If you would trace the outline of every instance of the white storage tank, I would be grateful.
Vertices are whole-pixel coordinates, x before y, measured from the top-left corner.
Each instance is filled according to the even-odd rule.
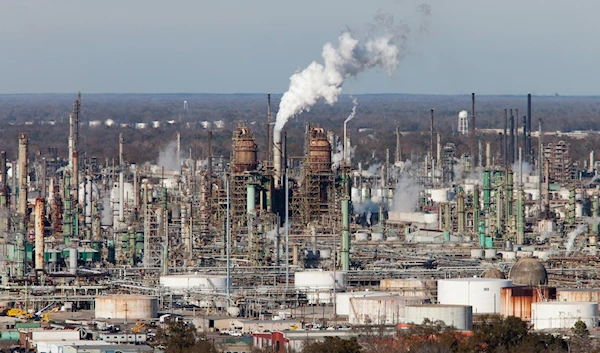
[[[516,260],[516,252],[514,251],[503,251],[502,254],[502,259],[506,261],[512,261]]]
[[[184,274],[180,275],[174,275],[160,276],[160,284],[175,291],[186,291],[192,289],[204,292],[222,292],[226,290],[227,284],[227,277],[219,275],[197,274]]]
[[[479,259],[484,258],[484,250],[482,249],[471,249],[471,258],[475,259]]]
[[[497,254],[497,250],[495,249],[485,249],[484,254],[486,259],[491,259],[495,258]]]
[[[358,241],[367,241],[368,239],[368,233],[364,232],[359,232],[355,233],[355,240]]]
[[[458,330],[471,330],[473,321],[473,311],[472,306],[464,305],[448,305],[426,304],[422,305],[405,305],[405,323],[422,324],[425,319],[428,319],[433,322],[438,321],[443,321],[448,326],[453,326]]]
[[[596,288],[576,289],[557,289],[557,300],[565,302],[593,302],[600,303],[600,289]]]
[[[442,189],[429,189],[428,191],[430,195],[430,199],[434,202],[436,203],[440,203],[447,202],[449,198],[448,197],[448,189],[444,188],[440,188]]]
[[[308,270],[310,271],[302,271],[294,273],[295,288],[302,290],[326,290],[333,289],[335,284],[336,288],[340,289],[346,286],[346,272],[338,271]]]
[[[133,320],[140,319],[149,319],[157,317],[158,307],[157,298],[151,296],[115,294],[114,295],[104,296],[95,298],[95,318],[114,319],[129,319]]]
[[[512,281],[504,279],[484,278],[456,278],[454,279],[446,279],[438,280],[438,300],[440,304],[451,305],[469,305],[473,307],[473,314],[496,314],[500,313],[501,296],[501,287],[512,287]]]
[[[383,241],[384,239],[384,234],[379,232],[373,232],[375,233],[371,233],[371,240],[374,241]]]
[[[429,298],[392,296],[376,296],[374,297],[350,298],[349,324],[358,325],[395,325],[404,321],[405,305],[415,305],[424,304],[429,302]]]
[[[382,279],[380,282],[380,289],[383,290],[396,293],[405,297],[426,297],[430,296],[437,291],[437,282],[434,280],[412,279]]]
[[[537,302],[532,304],[532,322],[533,328],[537,330],[550,329],[568,329],[573,327],[576,322],[580,320],[584,322],[590,330],[598,326],[598,302],[564,302],[556,301],[554,302]]]
[[[389,293],[384,292],[370,291],[358,291],[356,292],[348,292],[336,293],[336,315],[344,316],[348,316],[350,312],[350,298],[358,298],[382,296],[389,296]]]

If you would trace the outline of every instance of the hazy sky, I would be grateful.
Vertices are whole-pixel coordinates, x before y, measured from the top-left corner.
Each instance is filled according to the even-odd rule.
[[[0,93],[39,92],[151,92],[246,93],[282,93],[287,89],[291,75],[314,60],[321,62],[321,50],[326,41],[335,41],[345,28],[361,29],[379,11],[393,15],[397,21],[407,21],[413,26],[408,47],[408,54],[392,78],[379,71],[366,72],[344,84],[344,93],[406,93],[451,94],[476,92],[482,94],[523,94],[600,95],[600,24],[597,19],[600,9],[599,0],[513,0],[493,1],[471,0],[439,0],[425,1],[431,8],[431,14],[426,20],[428,34],[423,34],[419,27],[423,18],[415,8],[424,1],[401,0],[376,1],[354,0],[251,1],[201,0],[179,1],[142,0],[112,1],[18,1],[0,0]]]

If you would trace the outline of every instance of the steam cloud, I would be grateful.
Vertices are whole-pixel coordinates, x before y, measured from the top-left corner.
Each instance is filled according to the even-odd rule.
[[[178,164],[179,159],[177,155],[177,141],[170,141],[165,148],[160,150],[157,163],[158,167],[164,167],[165,170],[173,171],[177,171],[180,167]]]
[[[342,85],[347,77],[353,77],[370,68],[377,67],[384,68],[390,76],[398,66],[403,53],[402,49],[406,40],[406,35],[386,34],[368,38],[362,41],[354,38],[351,33],[345,32],[338,38],[339,43],[337,48],[331,42],[324,45],[322,53],[324,65],[313,61],[307,68],[294,74],[290,78],[290,85],[288,90],[282,97],[276,119],[275,130],[281,130],[289,119],[296,114],[309,110],[322,97],[328,104],[333,105],[337,100],[342,91]],[[389,22],[393,18],[389,17],[385,19]],[[386,27],[390,28],[390,23],[386,23]]]
[[[351,112],[350,114],[344,122],[345,123],[347,123],[354,118],[356,114],[356,110],[358,105],[358,102],[356,98],[353,98],[352,103],[353,103],[353,107]]]

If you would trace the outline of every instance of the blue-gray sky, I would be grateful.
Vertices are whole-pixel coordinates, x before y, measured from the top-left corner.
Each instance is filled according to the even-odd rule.
[[[408,48],[410,52],[390,79],[381,71],[369,71],[345,83],[343,93],[405,93],[450,94],[477,92],[483,94],[523,94],[599,95],[600,25],[597,20],[600,4],[599,0],[515,0],[493,1],[469,0],[385,0],[223,1],[190,0],[186,1],[133,0],[121,1],[24,1],[0,0],[0,93],[40,92],[123,92],[282,93],[287,89],[290,75],[315,60],[321,62],[321,49],[326,41],[334,41],[345,28],[362,28],[379,11],[391,14],[398,20],[419,23],[416,7],[424,2],[431,6],[427,36],[412,30]]]

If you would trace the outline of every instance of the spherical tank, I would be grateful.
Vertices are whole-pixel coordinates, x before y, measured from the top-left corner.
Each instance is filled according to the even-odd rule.
[[[512,286],[512,281],[503,279],[471,278],[457,278],[453,279],[446,279],[438,280],[438,301],[440,304],[463,305],[472,305],[474,314],[495,314],[500,312],[501,296],[501,288]]]
[[[544,265],[534,258],[522,258],[514,264],[509,273],[509,278],[517,285],[543,285],[547,284],[547,273]]]
[[[137,295],[128,295],[117,294],[108,296],[98,297],[95,300],[95,318],[114,319],[129,319],[133,320],[138,319],[149,319],[157,317],[158,305],[157,298],[149,296]]]
[[[472,306],[464,305],[443,305],[425,304],[423,305],[409,305],[405,306],[405,322],[407,323],[422,324],[425,319],[428,319],[433,322],[436,321],[443,321],[446,325],[454,327],[459,330],[472,330],[473,314],[473,310]]]
[[[309,168],[312,173],[324,172],[331,172],[331,147],[324,129],[315,127],[313,127],[310,132],[308,154]]]
[[[538,330],[563,328],[567,329],[572,328],[575,323],[580,320],[584,322],[590,330],[598,326],[598,302],[564,302],[556,301],[554,302],[538,302],[532,304],[532,324],[534,329]]]

